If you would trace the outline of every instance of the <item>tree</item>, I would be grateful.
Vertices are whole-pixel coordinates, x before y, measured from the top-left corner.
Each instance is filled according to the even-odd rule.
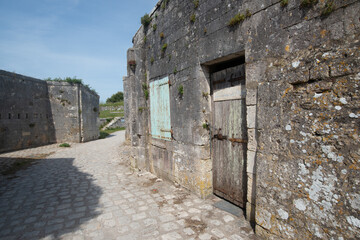
[[[106,103],[114,103],[119,102],[124,100],[123,92],[120,91],[114,94],[109,98],[106,101]]]

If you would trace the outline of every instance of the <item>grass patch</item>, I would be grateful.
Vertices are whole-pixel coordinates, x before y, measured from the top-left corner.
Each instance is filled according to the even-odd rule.
[[[58,146],[60,147],[71,147],[70,144],[66,143],[63,143]]]
[[[103,131],[109,134],[119,131],[121,131],[125,130],[125,127],[119,127],[115,128],[111,128]]]
[[[124,102],[122,101],[118,102],[112,103],[106,103],[100,104],[100,107],[105,106],[114,106],[112,107],[124,106]]]
[[[100,131],[100,134],[99,139],[103,139],[107,137],[108,136],[110,135],[104,131]]]
[[[100,116],[98,117],[103,118],[107,118],[122,117],[124,116],[124,114],[123,110],[119,111],[105,110],[100,112]]]
[[[103,139],[110,135],[110,134],[118,131],[122,131],[125,130],[125,127],[116,127],[118,128],[113,128],[105,130],[100,131],[100,134],[99,139]]]

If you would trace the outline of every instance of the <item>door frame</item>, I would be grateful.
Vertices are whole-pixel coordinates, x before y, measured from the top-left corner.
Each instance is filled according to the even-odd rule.
[[[210,79],[211,73],[218,71],[218,69],[226,69],[226,66],[230,67],[245,63],[245,73],[246,78],[245,83],[245,87],[247,92],[246,97],[246,121],[247,126],[246,126],[248,138],[248,146],[246,152],[246,177],[247,181],[246,190],[246,218],[251,222],[255,222],[256,190],[256,161],[257,143],[256,139],[257,135],[256,121],[257,117],[256,115],[257,103],[257,88],[259,79],[255,77],[260,77],[256,70],[258,71],[256,63],[246,63],[245,50],[242,51],[236,52],[222,57],[202,62],[201,67],[209,86],[211,103],[210,125],[214,122],[213,115],[214,104],[213,99],[213,91],[211,81]],[[213,152],[211,148],[211,142],[210,145],[210,157],[213,162]],[[210,130],[211,132],[211,125]]]

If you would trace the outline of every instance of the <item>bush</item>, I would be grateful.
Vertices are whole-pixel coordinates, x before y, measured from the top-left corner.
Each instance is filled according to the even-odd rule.
[[[124,100],[124,97],[123,92],[120,91],[114,94],[109,98],[106,101],[106,103],[113,103],[120,102]]]
[[[148,14],[146,14],[142,17],[141,18],[141,24],[145,27],[147,27],[150,23],[152,19]]]
[[[104,131],[100,131],[100,134],[99,139],[103,139],[107,137],[108,135],[109,137],[109,133],[108,133]]]
[[[228,26],[233,27],[237,25],[241,22],[245,20],[245,15],[243,14],[239,14],[235,15],[232,19],[231,18],[228,24]]]

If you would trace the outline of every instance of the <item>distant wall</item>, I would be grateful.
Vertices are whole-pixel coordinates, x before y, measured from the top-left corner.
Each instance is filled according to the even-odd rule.
[[[0,152],[8,151],[37,146],[58,142],[83,142],[97,139],[99,135],[99,131],[97,122],[99,105],[99,96],[82,85],[63,82],[48,81],[48,82],[0,70]]]
[[[98,120],[99,112],[99,96],[96,95],[91,91],[85,87],[81,85],[80,88],[80,99],[81,105],[80,103],[81,110],[80,108],[81,118],[81,125],[82,131],[81,142],[84,142],[97,139],[99,138],[99,128],[97,118]]]
[[[81,138],[80,133],[80,125],[79,110],[80,112],[79,103],[79,88],[78,84],[72,84],[64,82],[48,81],[47,84],[48,84],[49,94],[50,100],[54,123],[57,142],[80,142]]]
[[[52,119],[51,106],[49,99],[48,90],[46,82],[36,79],[0,70],[0,152],[38,146],[55,142],[55,131]]]

